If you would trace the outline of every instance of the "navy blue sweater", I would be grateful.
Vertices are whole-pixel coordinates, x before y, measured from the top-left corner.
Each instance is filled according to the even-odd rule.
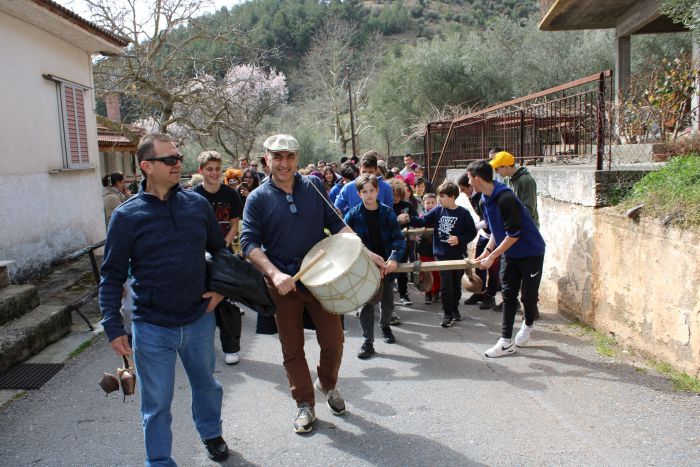
[[[433,251],[435,258],[439,260],[462,259],[466,257],[466,252],[467,244],[473,240],[477,233],[474,222],[469,211],[459,205],[454,209],[448,209],[441,206],[437,206],[420,218],[411,219],[414,225],[419,226],[434,227],[433,242]],[[451,235],[457,236],[459,240],[458,245],[454,246],[448,244],[447,241]]]
[[[241,233],[241,244],[243,252],[247,257],[254,248],[261,248],[272,263],[283,273],[294,275],[299,271],[301,261],[311,248],[326,237],[324,227],[334,234],[346,227],[335,211],[326,203],[327,195],[321,180],[314,176],[302,176],[296,173],[290,202],[287,198],[287,194],[269,178],[248,196],[244,209]],[[312,182],[319,191],[313,188]]]
[[[490,196],[482,195],[484,216],[494,237],[497,247],[507,236],[519,239],[504,253],[504,257],[518,258],[544,255],[545,249],[545,243],[528,210],[520,201],[512,190],[500,182],[494,181],[494,189]]]
[[[168,327],[185,325],[198,319],[206,310],[209,301],[201,297],[205,290],[206,272],[205,251],[213,251],[225,247],[224,239],[211,206],[206,199],[195,193],[182,190],[179,185],[173,188],[165,201],[145,192],[143,182],[141,191],[121,205],[114,211],[108,228],[104,259],[101,269],[99,303],[104,318],[102,324],[109,340],[125,334],[120,313],[122,290],[130,264],[134,280],[133,287],[134,308],[133,320]]]

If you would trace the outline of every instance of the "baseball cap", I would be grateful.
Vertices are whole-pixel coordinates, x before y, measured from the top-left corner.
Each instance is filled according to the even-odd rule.
[[[496,169],[502,167],[508,166],[512,166],[516,163],[513,155],[506,151],[502,151],[497,153],[496,153],[490,163],[493,169]]]
[[[299,150],[299,144],[297,140],[293,136],[286,134],[277,134],[267,138],[263,144],[263,147],[267,150],[271,152],[281,151],[298,152]]]

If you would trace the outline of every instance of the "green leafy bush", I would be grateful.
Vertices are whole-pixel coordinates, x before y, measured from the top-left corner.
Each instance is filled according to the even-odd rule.
[[[644,205],[642,212],[644,216],[660,219],[666,224],[689,228],[695,228],[700,227],[700,158],[697,153],[672,158],[666,165],[657,171],[648,174],[635,184],[622,206],[627,208],[640,204]]]

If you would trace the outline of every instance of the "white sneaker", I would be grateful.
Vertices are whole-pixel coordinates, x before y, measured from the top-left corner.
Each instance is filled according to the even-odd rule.
[[[530,335],[532,331],[534,326],[526,326],[524,319],[521,326],[519,331],[515,337],[515,345],[518,347],[524,347],[528,342],[530,338]]]
[[[226,364],[230,365],[234,365],[240,362],[240,358],[238,353],[225,353],[225,355],[224,359]]]
[[[316,379],[314,385],[315,389],[322,393],[327,399],[327,405],[331,410],[334,415],[342,415],[346,413],[346,408],[344,400],[337,389],[325,390],[322,386],[319,379]]]
[[[511,339],[500,338],[496,344],[484,352],[486,357],[494,358],[503,356],[515,353],[516,349]]]

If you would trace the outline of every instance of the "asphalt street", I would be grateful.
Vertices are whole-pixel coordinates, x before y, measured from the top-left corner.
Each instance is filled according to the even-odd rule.
[[[395,330],[396,344],[375,343],[378,354],[368,361],[355,357],[361,343],[359,322],[352,313],[346,316],[345,353],[338,388],[347,401],[348,414],[334,417],[319,397],[315,431],[305,436],[291,431],[295,406],[290,396],[277,336],[255,335],[255,312],[248,311],[243,318],[242,359],[239,365],[227,366],[219,353],[216,376],[224,386],[223,433],[233,453],[223,465],[299,466],[426,465],[700,465],[700,396],[674,391],[666,379],[630,360],[600,356],[590,339],[557,314],[544,312],[532,335],[531,345],[512,356],[488,360],[482,353],[499,338],[500,314],[470,306],[460,306],[465,320],[448,329],[440,328],[440,306],[421,304],[396,308],[403,321]],[[113,371],[121,362],[109,347],[104,336],[99,336],[94,345],[73,360],[46,385],[0,407],[0,466],[63,466],[142,465],[144,458],[138,395],[123,401],[120,393],[105,396],[96,383],[103,371]],[[217,465],[208,460],[191,421],[189,385],[183,370],[179,367],[173,409],[173,455],[180,466]],[[307,357],[314,371],[319,354],[314,332],[306,331]]]

